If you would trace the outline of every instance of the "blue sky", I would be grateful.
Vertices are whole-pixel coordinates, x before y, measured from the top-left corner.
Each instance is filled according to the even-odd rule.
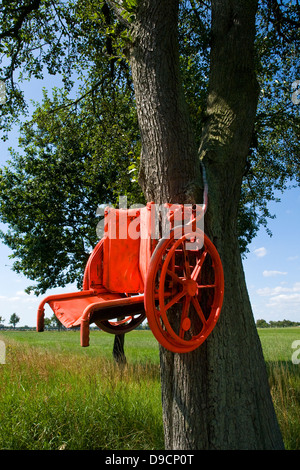
[[[243,263],[250,298],[255,319],[275,320],[274,321],[286,319],[300,322],[300,203],[300,188],[294,188],[286,191],[281,197],[281,202],[270,204],[271,213],[276,214],[276,219],[270,220],[268,225],[274,235],[270,238],[265,229],[261,229],[258,235],[249,246],[250,251]]]
[[[274,321],[286,319],[300,322],[300,187],[286,191],[282,196],[280,193],[281,203],[270,203],[270,212],[276,214],[276,219],[269,221],[269,227],[274,235],[270,238],[263,227],[250,246],[250,251],[243,263],[250,298],[255,319],[275,320]],[[20,318],[19,326],[35,326],[37,309],[39,304],[43,297],[25,294],[24,289],[33,282],[20,275],[15,273],[11,270],[12,260],[8,259],[12,251],[0,242],[0,314],[5,320],[4,324],[8,325],[11,314],[16,313]],[[61,84],[52,77],[50,81],[39,82],[37,86],[32,84],[22,85],[28,99],[40,100],[42,96],[42,86],[49,88]],[[8,146],[17,146],[17,131],[11,133],[9,141],[4,143],[0,140],[0,162],[1,168],[9,157]],[[77,290],[74,285],[67,288],[50,290],[47,294]],[[51,316],[52,312],[49,308],[46,312],[46,316]]]

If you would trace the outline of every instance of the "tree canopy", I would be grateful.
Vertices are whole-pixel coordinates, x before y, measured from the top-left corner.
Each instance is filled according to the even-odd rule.
[[[22,126],[20,141],[23,150],[22,155],[12,150],[12,159],[8,166],[3,169],[1,183],[1,216],[3,221],[9,223],[10,229],[2,235],[4,242],[12,248],[17,260],[14,264],[14,269],[25,274],[28,278],[36,281],[35,293],[44,292],[49,288],[75,282],[81,286],[84,267],[90,252],[98,240],[96,230],[98,220],[97,209],[100,204],[112,205],[117,203],[119,194],[128,195],[128,202],[143,202],[142,194],[133,175],[138,157],[135,113],[130,102],[131,98],[124,94],[113,102],[109,97],[102,96],[101,100],[95,99],[93,103],[81,101],[76,110],[63,106],[64,98],[59,91],[55,91],[51,102],[45,91],[43,105],[34,112],[30,123]],[[51,112],[51,106],[62,107],[54,113]]]
[[[22,152],[11,149],[11,159],[1,171],[0,188],[0,219],[8,225],[8,231],[1,235],[3,240],[12,250],[15,259],[13,269],[36,281],[35,292],[44,292],[50,287],[81,280],[88,253],[96,242],[97,206],[105,203],[116,204],[118,196],[127,194],[130,202],[143,202],[143,197],[137,183],[140,143],[130,68],[127,59],[127,51],[130,35],[111,7],[112,2],[82,1],[23,0],[19,1],[2,1],[0,5],[1,17],[0,50],[2,62],[0,77],[6,84],[7,100],[0,108],[3,139],[7,138],[9,129],[26,116],[28,104],[21,90],[23,80],[43,79],[45,73],[62,76],[62,89],[54,89],[52,96],[45,89],[43,103],[35,103],[35,111],[28,121],[21,124],[19,144]],[[262,225],[266,225],[269,216],[268,201],[275,199],[274,190],[283,190],[290,184],[300,184],[298,143],[299,139],[299,108],[291,100],[291,85],[300,74],[297,50],[299,46],[299,2],[260,1],[257,15],[256,50],[256,71],[261,89],[255,128],[242,186],[238,224],[241,252],[247,252],[247,246]],[[196,137],[200,142],[201,130],[206,121],[206,106],[212,34],[210,3],[187,0],[180,2],[179,29],[180,63],[183,85]],[[126,0],[123,4],[123,18],[130,24],[135,13],[136,2]],[[71,91],[76,89],[76,97],[71,98]]]

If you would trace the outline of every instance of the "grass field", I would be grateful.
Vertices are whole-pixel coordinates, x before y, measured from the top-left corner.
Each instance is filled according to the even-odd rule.
[[[163,434],[161,410],[158,345],[150,331],[134,331],[126,336],[125,350],[128,364],[122,371],[112,361],[113,336],[102,332],[91,331],[90,348],[80,348],[79,332],[66,331],[62,332],[49,331],[44,333],[13,331],[0,332],[0,340],[4,341],[6,351],[5,364],[0,364],[0,449],[20,450],[95,449],[124,450],[163,449]],[[292,346],[293,342],[300,339],[300,328],[259,330],[268,371],[272,395],[285,443],[286,449],[300,449],[300,364],[293,364],[292,357],[300,357]]]

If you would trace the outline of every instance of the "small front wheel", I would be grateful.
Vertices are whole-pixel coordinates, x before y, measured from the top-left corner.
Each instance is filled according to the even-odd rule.
[[[105,332],[117,335],[127,333],[133,330],[139,326],[143,322],[146,317],[144,311],[136,314],[133,313],[129,316],[121,318],[117,318],[113,320],[96,320],[94,321],[97,326]]]

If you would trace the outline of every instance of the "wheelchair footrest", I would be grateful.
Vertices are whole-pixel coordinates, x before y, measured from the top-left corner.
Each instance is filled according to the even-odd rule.
[[[105,320],[114,318],[120,314],[124,308],[124,315],[129,310],[135,311],[140,309],[144,302],[144,296],[138,296],[128,297],[124,294],[111,293],[104,288],[97,292],[93,291],[81,291],[72,293],[55,295],[46,297],[39,306],[38,312],[37,331],[44,331],[44,307],[47,302],[58,319],[67,328],[81,326],[81,346],[89,346],[89,324],[94,321],[94,317],[98,320]]]

